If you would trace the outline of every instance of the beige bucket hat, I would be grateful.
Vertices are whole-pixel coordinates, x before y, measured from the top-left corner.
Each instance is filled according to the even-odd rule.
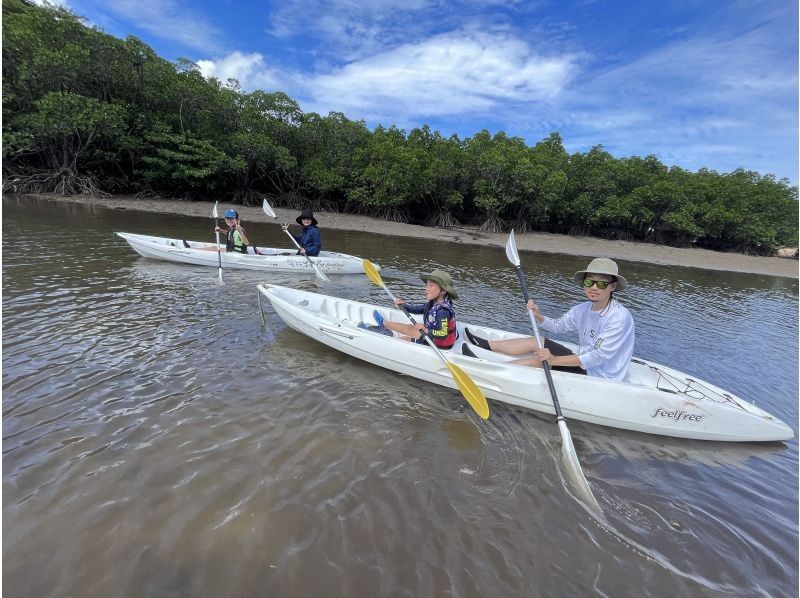
[[[575,273],[573,279],[577,284],[581,284],[586,274],[591,273],[609,275],[615,277],[617,284],[616,290],[620,291],[626,288],[628,284],[626,279],[619,274],[617,265],[613,260],[606,258],[596,258],[591,261],[586,269]]]

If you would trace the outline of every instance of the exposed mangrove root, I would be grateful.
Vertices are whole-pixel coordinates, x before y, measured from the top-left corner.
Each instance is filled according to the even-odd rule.
[[[502,232],[506,230],[506,226],[504,222],[496,215],[490,215],[482,222],[478,228],[482,231],[487,232],[497,233]]]
[[[409,214],[405,211],[394,207],[383,208],[378,214],[378,217],[388,221],[397,222],[406,224],[410,222]]]
[[[152,188],[148,186],[144,186],[135,192],[135,197],[138,199],[162,199],[162,194]]]
[[[447,228],[456,226],[460,226],[460,222],[449,212],[439,211],[428,217],[425,221],[425,226]]]
[[[309,209],[313,211],[317,211],[320,210],[320,202],[306,197],[296,192],[288,192],[275,195],[274,205],[281,207],[299,210],[304,210]]]
[[[72,172],[37,172],[39,173],[11,175],[3,179],[2,192],[17,193],[57,193],[63,196],[86,195],[93,197],[107,197],[111,195],[103,190],[95,177],[76,174]]]
[[[530,223],[523,219],[515,219],[511,224],[511,229],[519,233],[523,233],[530,232],[533,228]]]
[[[233,193],[232,202],[235,204],[240,204],[244,206],[260,206],[263,199],[263,194],[251,189],[238,189]]]

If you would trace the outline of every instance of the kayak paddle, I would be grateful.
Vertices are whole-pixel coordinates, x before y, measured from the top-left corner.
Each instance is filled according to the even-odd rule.
[[[318,279],[324,282],[330,282],[330,279],[325,274],[321,272],[309,256],[303,253],[304,256],[315,270]],[[275,219],[280,226],[280,221],[268,202],[264,197],[262,206],[264,213],[270,217]],[[298,249],[301,249],[301,247],[293,235],[287,230],[283,229]]]
[[[218,256],[218,271],[219,283],[223,285],[222,270],[223,270],[222,265],[219,232],[218,230],[215,230],[216,239],[216,243]],[[218,226],[218,211],[217,206],[218,202],[215,201],[212,212],[213,217],[215,225],[215,229],[219,227]]]
[[[488,419],[490,414],[488,404],[482,392],[468,374],[455,364],[447,360],[441,351],[434,343],[430,337],[420,330],[420,334],[435,351],[438,356],[445,364],[449,370],[462,394],[473,409],[483,419]],[[370,261],[365,259],[363,265],[365,273],[372,283],[383,288],[394,301],[395,297],[385,285],[375,266]],[[418,324],[403,303],[400,307],[413,324]]]
[[[568,468],[582,496],[588,505],[598,513],[603,514],[594,496],[584,475],[576,454],[570,433],[561,410],[548,361],[541,361],[544,370],[552,400],[556,412],[558,425],[562,440],[562,449]],[[526,304],[529,299],[529,295],[515,241],[513,229],[506,245],[506,254],[510,262],[515,266]],[[537,345],[543,347],[537,323],[534,314],[528,310]]]

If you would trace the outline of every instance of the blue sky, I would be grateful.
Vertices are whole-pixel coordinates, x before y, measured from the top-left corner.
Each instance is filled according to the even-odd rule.
[[[446,135],[470,136],[483,128],[522,137],[531,145],[558,130],[569,152],[585,151],[600,143],[616,157],[654,154],[665,163],[695,171],[702,166],[725,173],[740,167],[798,182],[798,6],[792,0],[631,0],[526,1],[504,0],[284,0],[280,1],[98,0],[66,0],[61,3],[113,36],[137,35],[165,59],[187,58],[199,64],[205,75],[237,78],[245,90],[285,91],[308,112],[340,111],[352,119],[364,119],[370,127],[395,124],[407,130],[426,124]]]

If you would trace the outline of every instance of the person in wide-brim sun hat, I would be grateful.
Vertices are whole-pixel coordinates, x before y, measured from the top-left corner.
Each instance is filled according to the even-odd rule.
[[[304,210],[296,219],[297,223],[304,226],[303,220],[310,220],[312,226],[317,226],[318,222],[313,215],[313,211],[309,210]]]
[[[596,258],[591,261],[588,267],[584,270],[577,271],[573,276],[573,280],[578,284],[582,283],[587,274],[602,274],[614,277],[617,284],[614,290],[621,291],[626,288],[628,284],[626,278],[620,275],[617,264],[613,260],[606,258]]]
[[[627,378],[635,340],[635,325],[632,315],[613,295],[614,291],[620,291],[628,287],[627,279],[620,274],[617,263],[607,258],[596,258],[591,261],[586,269],[575,272],[571,279],[581,287],[587,300],[575,306],[559,318],[554,319],[543,316],[534,300],[529,300],[527,306],[543,330],[557,334],[576,331],[578,335],[578,348],[577,353],[548,338],[543,339],[543,348],[538,346],[535,339],[531,337],[493,340],[479,337],[466,328],[465,335],[471,344],[493,351],[519,356],[534,353],[535,357],[523,357],[512,363],[541,367],[543,361],[547,361],[552,368],[567,372],[623,381]],[[470,356],[474,353],[465,342],[461,352]]]
[[[296,222],[303,227],[300,235],[293,235],[300,246],[298,253],[313,257],[318,256],[322,248],[321,235],[317,225],[318,223],[311,210],[305,210],[296,218]],[[288,230],[288,224],[283,225],[284,230]]]
[[[458,298],[451,276],[447,272],[440,270],[435,270],[429,273],[424,273],[419,276],[426,284],[425,290],[426,302],[419,304],[409,304],[400,298],[395,298],[395,303],[398,307],[403,306],[412,314],[423,314],[422,323],[415,324],[391,321],[377,309],[373,313],[378,328],[398,333],[401,337],[416,343],[427,344],[423,335],[429,335],[437,348],[446,350],[452,348],[458,336],[456,328],[455,312],[452,301]],[[364,325],[368,329],[372,328]]]
[[[450,298],[454,300],[458,299],[458,294],[455,290],[451,276],[448,273],[441,270],[435,270],[429,273],[424,273],[420,275],[421,280],[425,282],[429,281],[433,281],[439,285],[447,294]]]

